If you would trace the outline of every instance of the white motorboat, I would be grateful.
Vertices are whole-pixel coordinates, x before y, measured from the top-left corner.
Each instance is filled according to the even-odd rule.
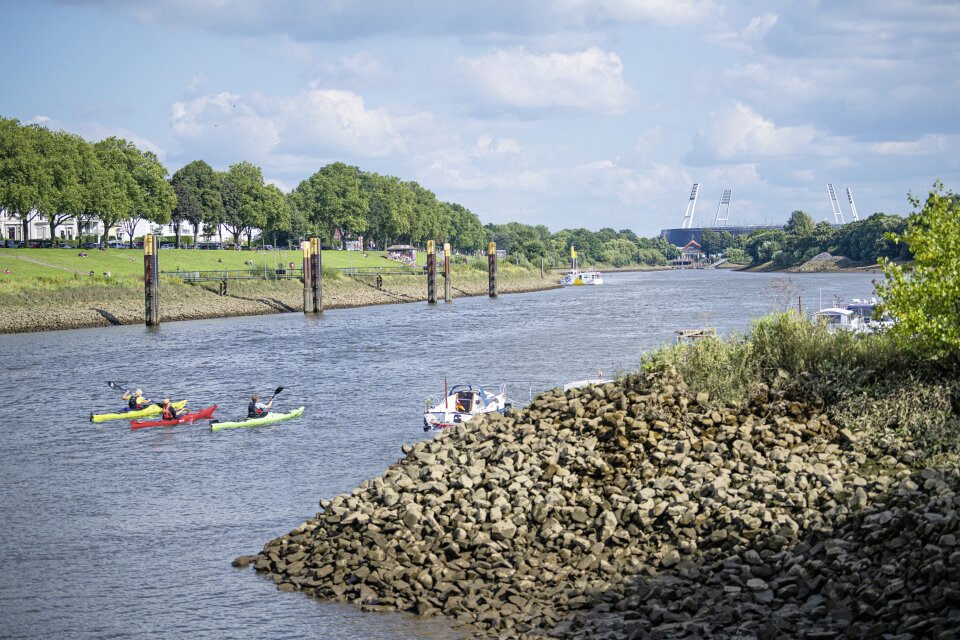
[[[817,319],[825,322],[829,331],[844,331],[867,332],[868,330],[863,319],[850,309],[838,307],[834,307],[819,310],[816,315]]]
[[[602,285],[603,282],[602,273],[597,271],[581,271],[578,266],[577,254],[573,245],[571,245],[571,269],[560,279],[559,284],[563,286]]]
[[[603,285],[602,272],[590,271],[585,272],[577,270],[571,270],[560,279],[560,285],[565,286],[596,285]]]
[[[488,392],[479,385],[455,385],[445,392],[445,398],[438,405],[430,406],[432,399],[427,400],[427,410],[423,416],[423,425],[424,431],[439,430],[469,421],[474,415],[498,412],[502,413],[511,407],[511,402],[506,398],[503,384],[496,394]]]

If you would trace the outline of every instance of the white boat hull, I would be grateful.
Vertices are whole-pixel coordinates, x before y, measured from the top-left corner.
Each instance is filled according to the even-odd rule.
[[[603,285],[603,277],[601,272],[569,272],[562,277],[559,283],[563,286]]]
[[[506,397],[502,389],[496,394],[491,394],[479,388],[463,385],[453,387],[444,401],[428,409],[423,416],[423,425],[424,431],[439,430],[454,426],[468,421],[476,415],[498,412],[502,413],[510,407],[510,402]]]

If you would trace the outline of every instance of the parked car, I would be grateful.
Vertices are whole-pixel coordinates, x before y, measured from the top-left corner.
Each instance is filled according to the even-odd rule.
[[[125,243],[118,241],[111,241],[107,243],[108,248],[121,249],[126,247],[127,245]]]
[[[160,245],[160,249],[171,249],[175,248],[175,243],[163,243]]]
[[[80,245],[81,248],[90,249],[98,249],[100,246],[100,244],[95,242],[85,242]]]
[[[10,239],[4,240],[1,246],[5,248],[19,248],[22,246],[20,242]]]

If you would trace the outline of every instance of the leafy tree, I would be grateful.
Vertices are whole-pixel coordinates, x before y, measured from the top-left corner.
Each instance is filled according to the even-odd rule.
[[[912,195],[909,199],[914,208],[903,234],[890,234],[893,241],[906,243],[915,258],[910,270],[887,259],[881,261],[887,280],[876,285],[884,307],[897,321],[894,328],[895,334],[926,350],[934,359],[949,358],[955,362],[960,355],[960,196],[944,190],[943,183],[936,181],[921,210],[919,199]]]
[[[447,227],[444,218],[444,210],[433,192],[412,181],[405,183],[407,188],[411,190],[415,215],[413,226],[411,230],[411,241],[421,243],[431,239],[438,240],[445,240]]]
[[[902,217],[876,213],[866,219],[849,223],[843,226],[837,234],[834,252],[859,262],[873,262],[882,257],[889,258],[897,258],[905,244],[899,245],[889,238],[888,234],[899,234],[903,232],[907,223]]]
[[[726,257],[730,263],[740,265],[746,265],[750,264],[750,259],[746,252],[742,248],[732,247],[726,251]]]
[[[452,203],[443,203],[450,226],[448,237],[452,247],[458,251],[468,252],[482,249],[485,239],[485,235],[482,223],[476,215],[461,205]]]
[[[254,228],[263,229],[267,221],[265,209],[267,194],[261,169],[249,162],[244,161],[230,165],[229,170],[226,175],[228,179],[236,189],[236,193],[231,193],[232,200],[228,209],[224,200],[226,214],[224,224],[234,237],[234,241],[239,245],[241,235],[245,233],[247,237],[247,244],[250,245]]]
[[[180,228],[183,221],[188,220],[202,220],[203,215],[202,206],[195,196],[192,190],[182,183],[175,181],[171,183],[177,198],[177,203],[171,214],[171,220],[174,226],[175,236],[175,246],[179,249],[181,245],[180,238]]]
[[[812,234],[816,223],[810,215],[803,211],[799,210],[795,210],[791,214],[787,222],[784,226],[784,231],[788,234],[799,236],[807,236]]]
[[[291,226],[291,207],[286,195],[275,184],[264,185],[262,197],[263,217],[263,233],[272,233],[273,239],[273,244],[277,244],[278,233],[289,230]]]
[[[48,186],[50,175],[39,150],[39,138],[49,133],[46,129],[36,126],[23,126],[15,119],[0,118],[0,207],[20,219],[22,227],[22,236],[24,240],[30,239],[29,224],[38,214],[42,193]]]
[[[97,216],[104,226],[104,240],[109,239],[110,230],[121,222],[133,208],[133,199],[136,195],[136,184],[130,171],[127,156],[129,142],[113,137],[94,143],[93,149],[96,160],[94,179],[88,190],[88,212]]]
[[[193,226],[193,240],[196,245],[198,232],[202,224],[212,227],[220,225],[224,219],[224,213],[223,202],[220,191],[220,178],[217,172],[208,164],[202,160],[197,160],[189,163],[173,174],[172,181],[182,184],[189,189],[200,206],[200,210],[192,213],[199,216],[185,218]]]
[[[170,219],[170,215],[177,202],[175,192],[166,179],[167,171],[157,157],[151,151],[142,151],[127,141],[119,139],[116,144],[118,149],[122,151],[125,167],[132,179],[128,184],[129,190],[129,203],[130,208],[122,225],[129,238],[131,248],[136,228],[140,221],[145,220],[158,224],[166,224]]]
[[[367,229],[369,236],[380,242],[384,248],[390,245],[392,241],[403,238],[410,239],[411,232],[415,225],[415,198],[412,190],[398,178],[391,176],[384,176],[374,173],[364,173],[361,179],[361,185],[368,203]]]
[[[366,230],[368,205],[366,194],[362,188],[359,168],[336,162],[325,166],[297,186],[292,197],[294,205],[305,214],[311,225],[321,236],[333,240],[336,231],[343,238],[352,233],[362,233]]]
[[[241,195],[238,186],[232,177],[229,174],[225,173],[220,175],[220,192],[223,210],[223,218],[222,223],[217,225],[218,236],[222,242],[221,228],[221,224],[231,230],[233,229],[234,241],[239,244],[239,234],[242,229],[242,222],[240,217]]]
[[[50,179],[48,187],[43,191],[38,209],[46,219],[49,226],[51,239],[56,237],[56,229],[69,219],[80,215],[86,211],[87,197],[86,188],[92,178],[92,150],[86,141],[78,136],[63,131],[51,132],[44,129],[40,139],[40,147],[44,162],[49,169]]]

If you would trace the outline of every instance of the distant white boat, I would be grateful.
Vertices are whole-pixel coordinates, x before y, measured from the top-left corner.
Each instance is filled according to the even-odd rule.
[[[854,311],[846,308],[836,307],[823,309],[819,310],[815,317],[819,320],[824,321],[830,331],[843,331],[866,332],[868,331],[866,324],[860,316],[856,315]]]
[[[423,417],[423,427],[425,431],[444,429],[468,421],[475,415],[497,412],[503,413],[512,405],[505,395],[505,390],[502,384],[497,394],[490,393],[479,385],[466,385],[455,385],[445,392],[444,400],[434,406],[430,406],[431,399],[427,400],[428,408]]]
[[[560,279],[560,285],[565,286],[596,285],[603,285],[603,280],[602,273],[594,271],[584,272],[571,270]]]
[[[602,273],[597,271],[581,271],[578,267],[577,255],[574,246],[571,244],[571,269],[560,279],[559,284],[563,286],[602,285],[603,281]]]

